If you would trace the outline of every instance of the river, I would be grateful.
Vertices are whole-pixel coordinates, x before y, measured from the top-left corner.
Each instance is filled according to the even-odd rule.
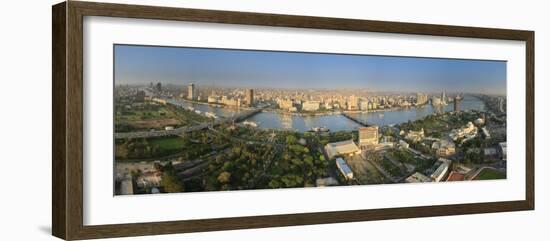
[[[385,111],[351,114],[349,115],[361,120],[366,120],[370,124],[381,126],[385,125],[398,124],[423,118],[426,116],[436,113],[449,112],[454,110],[454,103],[450,102],[448,105],[439,107],[433,107],[432,105],[428,104],[417,108],[415,107],[404,109],[391,110]],[[460,110],[476,110],[485,111],[485,104],[478,98],[471,96],[464,96],[460,103]]]
[[[314,127],[326,127],[333,131],[345,131],[356,130],[360,125],[339,114],[330,115],[308,116],[290,115],[271,112],[260,112],[246,120],[256,122],[260,128],[269,129],[276,129],[293,130],[301,132],[307,131]],[[410,120],[413,121],[435,113],[448,112],[453,110],[454,106],[452,102],[447,105],[437,108],[429,104],[416,108],[397,109],[364,113],[355,113],[350,115],[362,120],[366,120],[367,123],[380,126],[394,124],[400,124]],[[198,104],[180,100],[170,100],[171,103],[184,107],[192,107],[203,112],[212,112],[221,117],[231,117],[240,111],[236,109],[210,106],[205,104]],[[460,110],[485,110],[485,106],[483,102],[476,97],[466,95],[460,104]]]

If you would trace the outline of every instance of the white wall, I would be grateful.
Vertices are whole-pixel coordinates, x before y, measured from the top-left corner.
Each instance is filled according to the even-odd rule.
[[[315,1],[280,0],[276,1],[248,1],[244,0],[224,1],[205,0],[199,1],[135,1],[131,3],[153,2],[157,4],[164,3],[186,7],[338,17],[492,27],[536,30],[536,94],[538,102],[536,114],[537,125],[536,186],[536,211],[399,220],[279,228],[157,236],[154,240],[304,240],[339,240],[343,238],[351,239],[394,240],[422,240],[440,236],[445,240],[481,239],[500,240],[546,240],[550,206],[549,192],[550,175],[544,175],[550,165],[541,151],[546,144],[544,136],[548,134],[548,127],[540,123],[548,123],[548,110],[545,106],[545,95],[549,90],[550,71],[545,67],[550,65],[550,29],[547,23],[550,19],[545,1],[459,1],[388,1]],[[0,15],[2,34],[0,48],[0,89],[1,117],[0,160],[2,164],[2,195],[0,199],[0,218],[2,230],[0,236],[2,240],[56,240],[50,236],[51,198],[50,190],[51,168],[51,19],[50,6],[58,1],[35,0],[31,1],[4,1]],[[152,240],[151,236],[127,239],[130,240]],[[501,193],[507,190],[494,190]]]

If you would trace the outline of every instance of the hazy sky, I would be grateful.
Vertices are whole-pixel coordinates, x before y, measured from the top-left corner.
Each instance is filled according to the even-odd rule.
[[[165,84],[187,84],[192,82],[197,85],[242,87],[313,88],[337,89],[362,88],[374,91],[397,91],[430,92],[438,91],[501,94],[506,93],[506,61],[490,61],[376,56],[262,51],[194,48],[115,45],[115,84],[147,84],[151,82],[161,82]]]

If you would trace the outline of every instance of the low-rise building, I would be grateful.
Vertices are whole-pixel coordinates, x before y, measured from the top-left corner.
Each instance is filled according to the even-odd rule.
[[[316,179],[316,185],[317,187],[332,186],[337,185],[339,184],[337,180],[335,178],[331,177],[327,177],[325,178],[320,178]]]
[[[352,171],[343,158],[338,157],[337,159],[336,157],[336,164],[338,168],[342,174],[346,179],[353,179],[354,176]]]
[[[466,174],[472,171],[472,168],[464,165],[465,164],[455,163],[453,166],[454,171],[464,174]]]
[[[149,171],[151,172],[146,172],[141,174],[137,179],[137,186],[141,188],[155,187],[159,187],[161,182],[161,173],[158,171]]]
[[[434,149],[437,156],[440,157],[445,157],[450,156],[455,154],[456,150],[455,144],[452,142],[445,140],[440,140],[432,143],[432,149]]]
[[[415,172],[415,173],[405,179],[405,182],[408,183],[420,183],[431,182],[432,180],[428,177],[418,172]]]
[[[425,136],[423,128],[421,130],[417,131],[410,130],[405,137],[408,140],[415,142],[421,141]]]
[[[152,98],[152,101],[160,104],[166,105],[167,103],[168,102],[164,99],[160,98]]]
[[[399,140],[399,146],[406,149],[409,148],[409,144],[406,142],[402,140]]]
[[[325,147],[325,151],[328,157],[331,159],[337,156],[352,156],[357,154],[361,154],[361,151],[353,141],[354,140],[346,140],[348,141],[335,142],[326,144]]]
[[[450,138],[455,141],[460,138],[466,138],[471,139],[475,137],[477,133],[478,129],[477,128],[472,122],[468,122],[467,125],[461,128],[452,130],[450,134],[449,135]]]
[[[448,170],[449,172],[450,163],[449,163],[445,161],[440,161],[441,163],[437,169],[432,173],[430,177],[431,177],[433,181],[438,182],[439,182],[444,179],[447,174]]]
[[[448,181],[461,181],[465,180],[465,174],[453,171],[451,171],[447,179],[445,180]]]

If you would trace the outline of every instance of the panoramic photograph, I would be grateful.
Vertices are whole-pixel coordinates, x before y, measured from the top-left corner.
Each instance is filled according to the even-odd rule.
[[[506,108],[506,61],[298,52],[134,45],[115,44],[114,49],[114,134],[114,195],[123,195],[292,188],[312,188],[338,186],[431,183],[506,179]]]

